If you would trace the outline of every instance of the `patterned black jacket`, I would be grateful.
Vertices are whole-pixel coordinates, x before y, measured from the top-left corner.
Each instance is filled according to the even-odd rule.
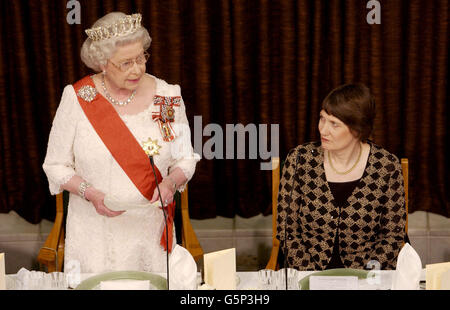
[[[341,209],[335,207],[332,194],[327,182],[323,165],[323,150],[319,143],[307,143],[290,150],[282,170],[278,197],[277,236],[283,250],[285,230],[287,238],[287,261],[289,266],[301,270],[322,270],[326,268],[331,258],[335,236],[339,225],[339,245],[342,262],[348,268],[368,268],[367,263],[372,260],[377,261],[374,266],[384,269],[395,269],[397,258],[405,237],[405,225],[406,215],[402,171],[398,158],[379,146],[370,142],[371,148],[367,165],[360,182],[347,200],[347,205]]]

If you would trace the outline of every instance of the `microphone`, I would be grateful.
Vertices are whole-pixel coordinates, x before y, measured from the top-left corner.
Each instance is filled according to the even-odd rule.
[[[153,156],[149,154],[150,164],[151,164],[155,180],[157,191],[158,189],[158,194],[161,204],[164,217],[166,233],[166,263],[167,283],[167,290],[169,290],[169,241],[168,243],[169,238],[168,231],[167,216],[166,211],[164,208],[165,206],[162,200],[162,198],[158,183],[155,169],[154,165]]]
[[[287,219],[287,211],[286,213],[286,217],[284,223],[284,250],[284,260],[285,278],[285,282],[286,290],[288,290],[288,274],[287,276],[288,264],[287,258],[288,254],[287,239],[286,225]],[[294,170],[294,173],[292,177],[293,178],[292,183],[290,194],[290,198],[289,207],[289,209],[293,201],[292,196],[295,182],[295,178],[297,171],[298,164],[300,156],[300,152],[297,152]]]

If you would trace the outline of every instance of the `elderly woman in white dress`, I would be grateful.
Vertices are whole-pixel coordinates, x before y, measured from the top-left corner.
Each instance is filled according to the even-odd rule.
[[[193,151],[190,139],[190,132],[179,85],[173,85],[146,73],[146,65],[149,55],[146,51],[150,46],[151,40],[148,32],[141,24],[141,14],[126,15],[119,12],[112,12],[99,19],[91,28],[86,30],[88,37],[82,46],[81,55],[83,62],[97,73],[65,87],[50,133],[46,158],[43,167],[49,181],[50,193],[57,194],[64,190],[70,192],[66,229],[65,267],[79,265],[81,272],[88,273],[122,270],[133,270],[153,272],[164,272],[166,267],[166,243],[170,252],[175,244],[173,225],[174,194],[176,190],[182,191],[188,180],[192,178],[199,157]],[[123,205],[123,210],[107,208],[104,197],[112,197]],[[166,207],[169,221],[167,239],[164,218],[159,201]],[[153,155],[154,170],[150,164],[149,155]],[[146,205],[150,207],[132,207]]]

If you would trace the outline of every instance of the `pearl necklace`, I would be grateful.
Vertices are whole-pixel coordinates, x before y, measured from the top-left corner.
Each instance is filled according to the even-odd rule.
[[[102,85],[106,98],[112,103],[116,105],[123,106],[124,106],[130,103],[133,99],[136,93],[136,90],[133,91],[131,95],[128,99],[124,101],[120,101],[113,98],[111,96],[107,90],[106,88],[105,81],[105,76],[103,73],[102,78]]]
[[[347,174],[353,170],[359,162],[361,157],[362,151],[362,144],[360,144],[360,148],[358,157],[356,161],[351,168],[346,171],[342,172],[336,170],[332,163],[331,155],[329,151],[327,152],[328,154],[328,158],[330,166],[333,170],[334,172],[338,174],[343,175]]]

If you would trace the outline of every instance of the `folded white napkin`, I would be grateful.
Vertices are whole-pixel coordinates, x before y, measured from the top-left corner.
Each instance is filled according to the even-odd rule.
[[[111,281],[101,281],[100,284],[100,290],[149,290],[150,288],[150,281],[148,280],[115,280]]]
[[[169,285],[171,290],[193,290],[197,289],[197,266],[194,259],[188,250],[181,246],[177,245],[176,244],[170,255],[169,260],[169,270],[170,274],[169,281],[170,281]]]
[[[396,270],[393,275],[392,284],[391,290],[417,290],[421,287],[419,286],[422,267],[421,259],[415,250],[411,247],[409,243],[405,243],[398,256]]]
[[[31,289],[35,289],[31,286],[33,286],[31,282],[37,278],[42,274],[42,278],[43,276],[43,272],[30,271],[23,267],[17,272],[16,277],[16,287],[19,289],[24,289],[22,290]]]
[[[49,278],[45,272],[37,271],[32,270],[30,271],[25,268],[21,268],[16,275],[16,289],[28,290],[49,289],[50,287],[50,283]]]

